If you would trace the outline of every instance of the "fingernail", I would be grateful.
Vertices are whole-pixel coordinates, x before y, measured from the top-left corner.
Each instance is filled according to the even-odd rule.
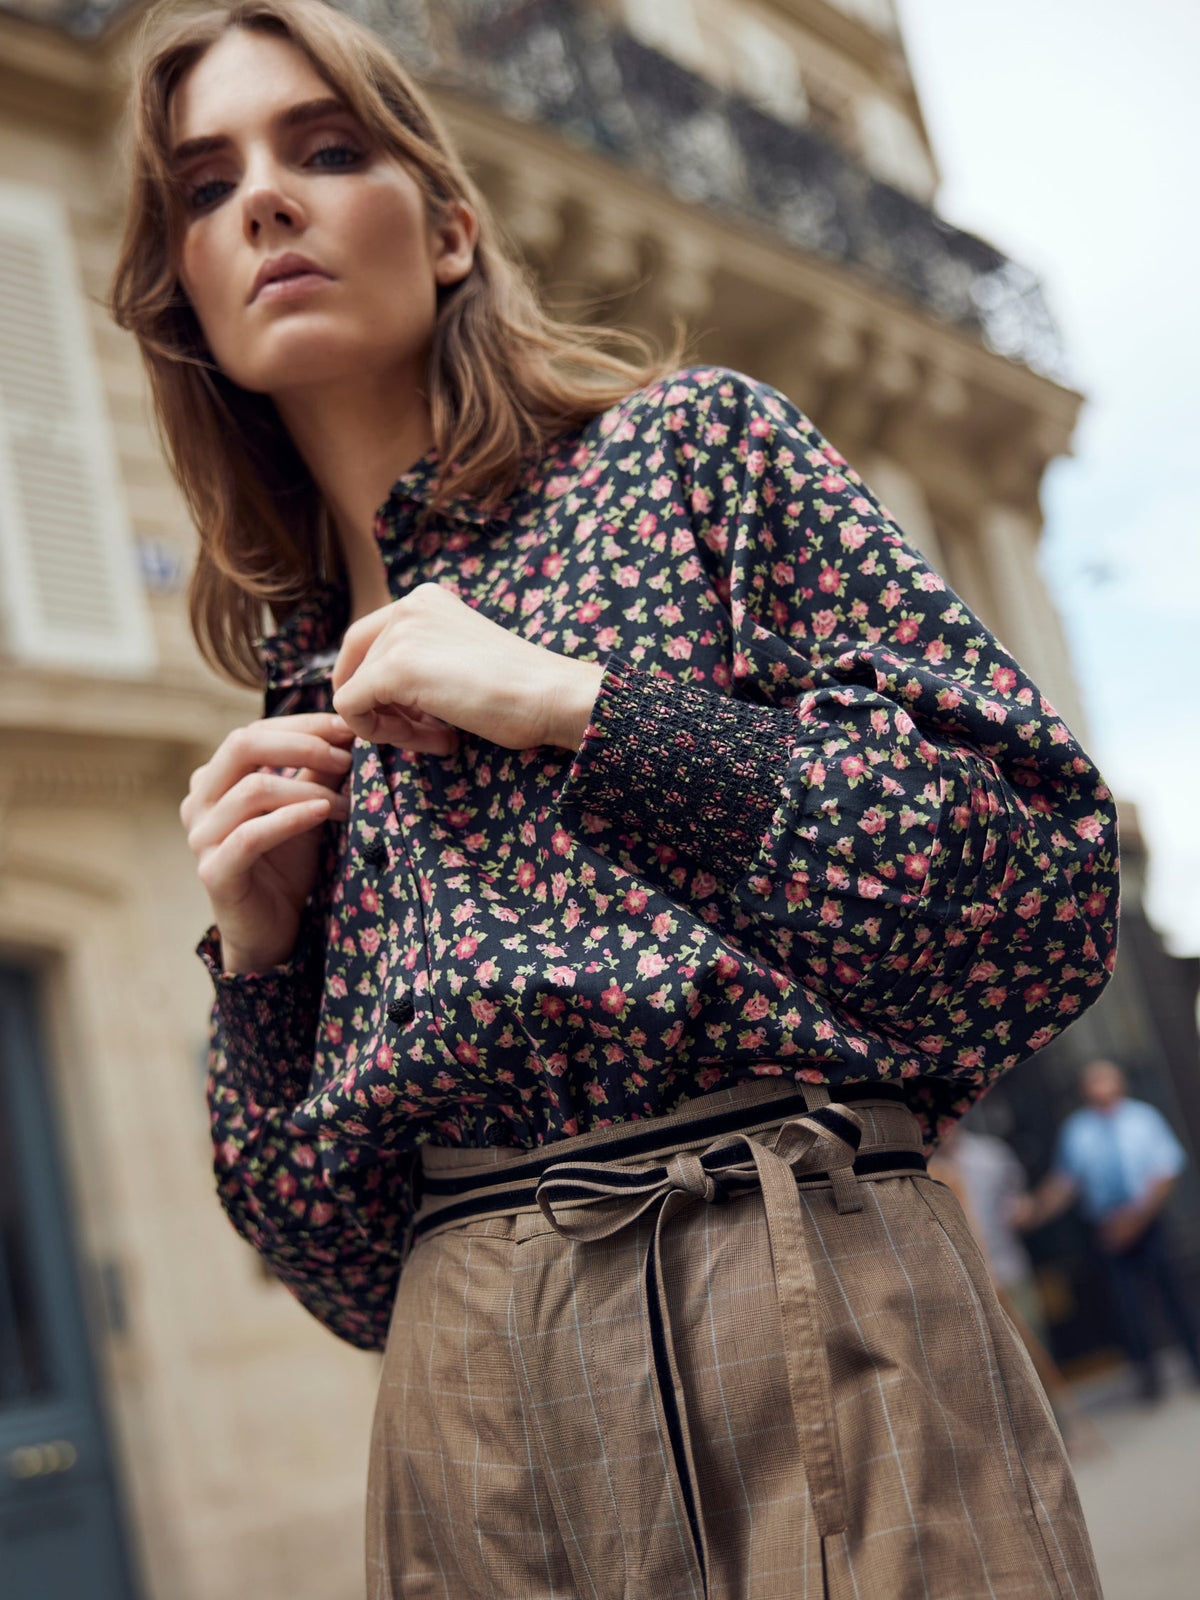
[[[334,714],[332,718],[332,723],[334,728],[340,731],[349,731],[349,725],[340,715]]]

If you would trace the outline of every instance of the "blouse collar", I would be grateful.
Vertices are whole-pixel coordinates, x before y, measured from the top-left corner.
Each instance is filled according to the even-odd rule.
[[[399,531],[407,535],[414,519],[414,511],[426,506],[432,501],[441,469],[440,457],[436,448],[432,448],[395,481],[387,498],[376,514],[376,529],[378,534],[381,525],[390,532],[394,523],[399,524]],[[438,507],[438,516],[452,522],[483,527],[495,522],[507,523],[511,510],[508,504],[489,509],[476,496],[459,493]]]
[[[258,636],[254,642],[270,686],[283,687],[306,682],[329,673],[327,658],[338,646],[349,620],[350,598],[347,582],[340,574],[318,582],[271,634]],[[375,533],[384,556],[414,536],[421,510],[432,502],[440,467],[438,452],[432,448],[397,479],[373,520]],[[483,528],[508,525],[512,511],[512,501],[490,510],[472,495],[457,495],[437,508],[436,521]]]

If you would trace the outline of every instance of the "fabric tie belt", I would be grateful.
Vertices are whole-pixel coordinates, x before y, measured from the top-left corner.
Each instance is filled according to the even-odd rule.
[[[539,1210],[558,1234],[583,1246],[610,1237],[645,1217],[652,1225],[643,1265],[643,1305],[658,1397],[692,1539],[699,1591],[707,1596],[708,1554],[698,1496],[696,1471],[662,1275],[664,1231],[676,1213],[696,1202],[718,1203],[760,1190],[782,1326],[790,1400],[817,1526],[822,1536],[846,1529],[846,1504],[830,1373],[820,1324],[816,1277],[806,1235],[800,1189],[825,1188],[840,1214],[864,1207],[858,1180],[908,1176],[926,1169],[917,1125],[897,1086],[841,1087],[833,1104],[827,1087],[804,1085],[781,1094],[745,1096],[730,1090],[728,1108],[708,1115],[702,1099],[667,1117],[566,1140],[535,1156],[515,1153],[507,1163],[456,1174],[456,1163],[481,1153],[424,1149],[422,1206],[410,1233],[413,1240],[490,1215]],[[659,1156],[659,1160],[633,1163],[637,1155]]]

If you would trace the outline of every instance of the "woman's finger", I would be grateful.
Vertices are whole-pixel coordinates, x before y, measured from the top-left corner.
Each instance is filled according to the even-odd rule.
[[[349,679],[336,691],[334,699],[338,712],[359,737],[372,742],[398,743],[412,749],[428,748],[426,741],[432,736],[435,747],[445,743],[441,730],[446,726],[414,705],[407,705],[398,700],[397,664],[388,654],[382,653],[375,657],[368,656]],[[380,733],[385,725],[390,732],[386,735]]]
[[[306,766],[294,767],[290,766],[281,768],[263,768],[258,770],[272,771],[283,778],[299,780],[306,783],[313,783],[334,791],[341,790],[348,780],[350,767],[340,768],[331,772],[317,770]]]
[[[207,763],[193,772],[189,792],[183,805],[211,805],[242,777],[262,767],[280,768],[304,766],[341,776],[350,770],[353,757],[348,747],[355,735],[339,716],[336,727],[328,727],[328,733],[289,727],[263,720],[232,731]],[[322,714],[327,726],[334,718]]]
[[[345,633],[331,675],[331,683],[335,692],[358,671],[373,644],[390,622],[395,601],[353,622]]]
[[[352,740],[352,735],[340,717],[334,712],[311,712],[307,713],[291,713],[259,718],[245,726],[251,730],[260,730],[270,733],[282,732],[290,735],[298,733],[314,735],[331,744],[346,744]]]
[[[287,728],[305,732],[314,732],[327,739],[334,740],[344,737],[346,731],[336,713],[324,711],[311,712],[295,712],[269,717],[261,717],[247,725],[274,729]]]
[[[397,701],[397,691],[402,689],[394,652],[381,651],[375,656],[368,656],[354,674],[335,694],[336,709],[359,737],[374,743],[384,743],[424,752],[447,753],[458,745],[457,732],[444,720],[413,705]]]
[[[278,768],[304,765],[332,772],[344,772],[350,769],[353,732],[338,718],[338,728],[330,730],[330,738],[318,732],[291,728],[263,721],[233,730],[216,750],[211,760],[194,773],[191,792],[210,802],[240,777],[262,766]]]
[[[328,796],[322,799],[301,801],[244,821],[204,855],[199,864],[198,877],[216,905],[224,891],[246,877],[258,861],[272,850],[323,823],[329,815],[331,802]]]
[[[422,716],[419,721],[401,712],[393,715],[385,709],[373,715],[371,742],[380,745],[388,745],[419,753],[449,755],[458,747],[459,739],[458,731],[434,718]]]
[[[217,845],[232,831],[247,820],[298,802],[322,800],[327,804],[332,815],[345,818],[349,812],[349,800],[340,793],[332,793],[323,785],[285,777],[271,771],[256,771],[243,777],[211,806],[202,811],[188,833],[189,847],[198,854]]]
[[[335,690],[334,703],[338,714],[357,732],[356,721],[361,721],[365,714],[386,705],[401,714],[420,715],[416,705],[406,705],[400,667],[395,658],[396,652],[382,650],[373,656],[368,655],[342,685]]]

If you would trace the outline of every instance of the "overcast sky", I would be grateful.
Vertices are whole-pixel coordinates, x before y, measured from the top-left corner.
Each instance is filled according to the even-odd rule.
[[[1071,379],[1088,397],[1071,458],[1055,463],[1046,479],[1043,565],[1065,622],[1090,721],[1092,751],[1114,790],[1135,800],[1151,852],[1149,912],[1176,954],[1200,954],[1200,365],[1200,113],[1200,0],[1005,0],[1004,5],[955,0],[897,0],[907,47],[943,177],[939,208],[950,220],[986,237],[1040,274],[1065,337]]]

